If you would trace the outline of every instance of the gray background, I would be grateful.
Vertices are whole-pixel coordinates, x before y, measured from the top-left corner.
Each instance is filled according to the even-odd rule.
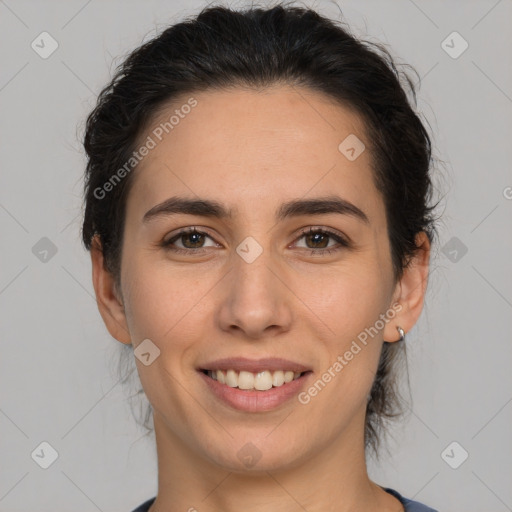
[[[0,511],[127,511],[156,494],[156,456],[153,438],[145,438],[133,418],[114,365],[121,345],[109,336],[98,313],[92,290],[90,258],[80,244],[82,176],[85,160],[80,144],[82,122],[120,57],[167,25],[197,11],[204,2],[150,1],[0,1],[0,121],[1,161],[0,212],[1,233],[0,300],[2,356],[0,378]],[[390,45],[393,55],[417,68],[422,80],[418,106],[435,134],[436,154],[444,161],[436,181],[445,193],[439,248],[434,257],[427,306],[418,325],[407,337],[412,410],[404,422],[391,428],[390,456],[369,464],[373,479],[442,511],[497,512],[512,510],[511,372],[512,292],[512,159],[512,1],[340,1],[344,17],[358,35]],[[42,469],[30,455],[45,440],[60,454],[48,469]],[[41,58],[30,46],[46,30],[60,45],[48,59]],[[447,54],[441,43],[455,30],[470,44],[457,59]],[[336,19],[340,15],[337,5],[328,1],[307,4]],[[451,38],[445,43],[460,51],[462,40]],[[49,239],[58,252],[42,252],[50,246]],[[463,450],[470,455],[461,465]]]

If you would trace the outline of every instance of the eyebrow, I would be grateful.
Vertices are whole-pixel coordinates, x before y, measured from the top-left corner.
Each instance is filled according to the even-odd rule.
[[[369,220],[366,214],[358,207],[346,200],[338,196],[318,197],[320,198],[292,200],[282,204],[275,214],[276,221],[281,221],[288,218],[306,215],[339,214],[352,216],[369,225]],[[232,219],[237,211],[234,207],[229,209],[217,201],[206,199],[193,199],[174,196],[153,207],[143,215],[143,224],[162,216],[166,217],[175,214],[184,214],[223,219]]]

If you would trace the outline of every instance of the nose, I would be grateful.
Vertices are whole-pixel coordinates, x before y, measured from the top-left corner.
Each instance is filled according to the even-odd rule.
[[[273,262],[267,250],[263,252],[255,261],[248,263],[234,253],[232,266],[225,280],[217,317],[220,328],[226,332],[254,340],[277,335],[290,329],[293,315],[292,308],[293,294],[287,286],[285,273],[282,267]]]

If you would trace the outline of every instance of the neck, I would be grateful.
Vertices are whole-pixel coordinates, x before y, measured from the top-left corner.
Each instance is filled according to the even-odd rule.
[[[335,443],[328,444],[324,450],[290,467],[260,471],[237,472],[225,470],[192,449],[179,438],[174,435],[159,415],[155,413],[154,420],[158,457],[158,495],[149,512],[233,512],[238,511],[253,512],[270,509],[274,512],[290,512],[300,510],[311,512],[323,512],[328,510],[360,512],[398,512],[404,510],[398,501],[369,479],[364,454],[364,440],[360,434],[363,430],[360,424],[351,425]]]

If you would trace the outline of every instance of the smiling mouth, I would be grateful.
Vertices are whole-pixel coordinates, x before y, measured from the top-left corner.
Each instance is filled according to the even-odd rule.
[[[273,388],[277,388],[285,385],[293,381],[301,378],[305,375],[313,372],[310,371],[298,372],[278,370],[274,371],[266,370],[258,372],[241,371],[237,371],[233,369],[225,370],[209,370],[203,369],[200,371],[210,378],[232,388],[236,388],[245,391],[266,391]]]

